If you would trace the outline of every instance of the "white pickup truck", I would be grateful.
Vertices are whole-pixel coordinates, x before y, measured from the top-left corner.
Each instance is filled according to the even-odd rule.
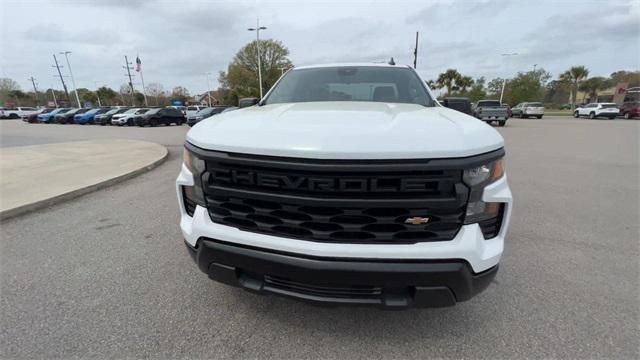
[[[0,112],[0,118],[11,119],[27,118],[30,115],[37,113],[38,109],[31,107],[16,107],[18,108],[6,109],[2,109]]]
[[[415,70],[408,66],[358,63],[298,67],[286,73],[257,105],[210,117],[196,124],[187,134],[183,162],[176,184],[180,215],[180,226],[188,252],[201,270],[214,280],[258,293],[279,295],[319,303],[377,306],[387,308],[450,306],[469,299],[489,286],[498,270],[512,207],[512,199],[503,162],[504,140],[496,130],[471,116],[440,106]]]

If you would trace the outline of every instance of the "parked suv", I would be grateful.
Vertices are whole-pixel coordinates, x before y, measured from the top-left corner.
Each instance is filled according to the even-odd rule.
[[[224,111],[225,109],[230,108],[227,106],[215,106],[213,107],[205,108],[199,111],[195,116],[187,118],[187,125],[192,126],[204,119],[220,113]]]
[[[99,125],[104,126],[111,123],[112,116],[116,114],[120,114],[125,112],[129,110],[131,108],[125,107],[115,107],[106,112],[102,114],[97,114],[94,118],[94,119],[93,123]]]
[[[139,116],[134,119],[135,125],[142,127],[148,125],[152,127],[162,124],[167,125],[171,125],[173,122],[177,125],[182,125],[186,120],[182,112],[176,109],[172,108],[153,108],[148,111],[143,115]]]
[[[581,116],[588,116],[591,120],[599,117],[606,117],[610,119],[616,118],[619,113],[618,105],[614,103],[588,103],[590,104],[583,105],[575,109],[574,113],[574,117],[578,118]]]
[[[181,214],[180,226],[190,256],[211,279],[259,293],[281,295],[314,302],[350,305],[374,305],[386,308],[449,306],[468,299],[488,287],[498,270],[512,207],[512,198],[504,168],[504,140],[496,130],[466,114],[441,106],[412,67],[377,64],[345,64],[294,68],[285,74],[256,106],[223,113],[199,123],[187,133],[183,162],[176,184]]]
[[[112,115],[111,121],[112,125],[116,125],[121,126],[126,125],[131,126],[135,125],[135,118],[147,112],[150,109],[144,108],[133,108],[124,112]]]
[[[520,103],[511,109],[513,117],[518,116],[521,118],[535,117],[539,119],[543,117],[545,109],[542,103],[538,102],[523,102],[525,103]]]
[[[640,101],[628,101],[623,103],[619,110],[619,115],[624,117],[625,119],[629,119],[637,117],[640,115]]]
[[[54,121],[54,117],[57,115],[68,111],[72,109],[69,108],[56,108],[58,109],[54,109],[50,112],[38,114],[37,118],[39,122],[47,123],[51,123]]]
[[[54,121],[59,124],[65,124],[74,123],[74,116],[78,114],[81,114],[91,109],[88,108],[73,108],[66,112],[62,112],[54,116]]]

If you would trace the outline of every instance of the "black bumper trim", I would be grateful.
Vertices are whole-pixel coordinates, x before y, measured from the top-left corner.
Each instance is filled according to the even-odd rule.
[[[238,245],[207,238],[200,238],[195,249],[185,242],[189,253],[201,270],[214,280],[258,293],[280,295],[321,304],[370,305],[391,309],[411,307],[435,307],[452,306],[457,302],[467,300],[485,289],[492,281],[498,270],[498,265],[481,273],[474,274],[469,264],[462,260],[402,260],[356,259],[309,257]],[[283,281],[270,281],[273,277]]]

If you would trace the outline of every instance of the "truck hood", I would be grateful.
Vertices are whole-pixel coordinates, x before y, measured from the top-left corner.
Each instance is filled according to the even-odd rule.
[[[326,159],[397,159],[463,157],[487,152],[503,147],[503,139],[497,131],[483,122],[460,112],[442,107],[424,107],[420,105],[371,102],[310,102],[256,106],[220,114],[206,119],[195,125],[187,134],[187,141],[200,148],[239,153],[291,157]]]

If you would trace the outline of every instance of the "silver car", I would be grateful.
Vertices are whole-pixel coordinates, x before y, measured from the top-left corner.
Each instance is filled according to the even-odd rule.
[[[542,103],[538,102],[524,102],[517,105],[511,109],[513,117],[519,116],[521,118],[535,117],[539,119],[543,117],[545,109]]]

